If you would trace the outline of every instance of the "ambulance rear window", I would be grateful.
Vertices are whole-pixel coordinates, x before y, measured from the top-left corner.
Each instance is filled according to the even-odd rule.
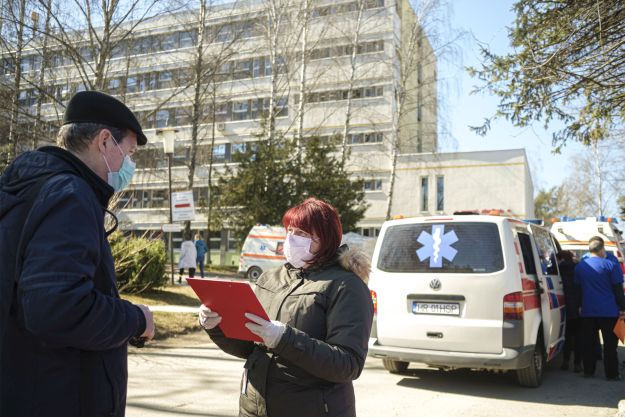
[[[392,226],[387,229],[382,242],[377,265],[378,269],[388,272],[453,273],[468,273],[481,274],[490,273],[502,270],[504,266],[501,244],[497,225],[493,223],[471,222],[446,223],[423,223]]]

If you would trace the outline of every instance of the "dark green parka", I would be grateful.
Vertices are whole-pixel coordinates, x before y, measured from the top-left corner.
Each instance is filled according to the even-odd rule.
[[[369,271],[369,261],[362,252],[344,247],[339,248],[339,256],[320,268],[296,269],[289,265],[264,273],[258,280],[255,292],[271,320],[278,320],[287,325],[286,330],[276,348],[270,349],[256,343],[226,338],[218,327],[208,331],[212,340],[225,352],[246,359],[240,398],[240,416],[297,417],[356,417],[354,392],[352,381],[359,377],[365,362],[373,314],[372,302],[366,282]]]

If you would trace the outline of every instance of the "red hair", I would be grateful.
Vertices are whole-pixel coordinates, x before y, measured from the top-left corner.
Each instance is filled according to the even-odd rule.
[[[318,253],[307,263],[312,264],[321,264],[326,262],[334,257],[340,245],[342,238],[342,226],[337,211],[333,206],[326,202],[315,198],[308,198],[300,204],[289,209],[284,215],[282,221],[286,230],[289,226],[298,228],[312,235],[316,235],[319,239],[320,247]]]

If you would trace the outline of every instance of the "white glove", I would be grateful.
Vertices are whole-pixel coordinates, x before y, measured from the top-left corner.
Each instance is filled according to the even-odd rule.
[[[263,339],[265,345],[269,348],[275,348],[278,344],[282,336],[286,329],[286,325],[279,321],[274,321],[276,320],[269,321],[250,313],[245,313],[245,317],[254,323],[247,322],[245,325],[250,331]]]
[[[199,309],[199,323],[204,329],[208,330],[212,329],[218,325],[221,321],[222,317],[217,314],[219,313],[214,312],[209,308],[202,304]]]

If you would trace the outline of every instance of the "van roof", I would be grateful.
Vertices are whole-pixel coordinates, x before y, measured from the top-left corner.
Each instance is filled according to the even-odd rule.
[[[608,241],[618,241],[622,240],[620,231],[613,223],[605,221],[598,221],[591,218],[589,219],[581,219],[573,221],[560,222],[556,222],[551,226],[551,230],[555,237],[561,242],[570,242],[587,243],[590,238],[594,236],[599,236]]]
[[[505,222],[511,222],[525,225],[529,224],[519,219],[499,216],[485,215],[437,215],[439,216],[416,217],[385,221],[385,224],[399,225],[402,224],[426,223],[443,222],[480,222],[501,224]]]

